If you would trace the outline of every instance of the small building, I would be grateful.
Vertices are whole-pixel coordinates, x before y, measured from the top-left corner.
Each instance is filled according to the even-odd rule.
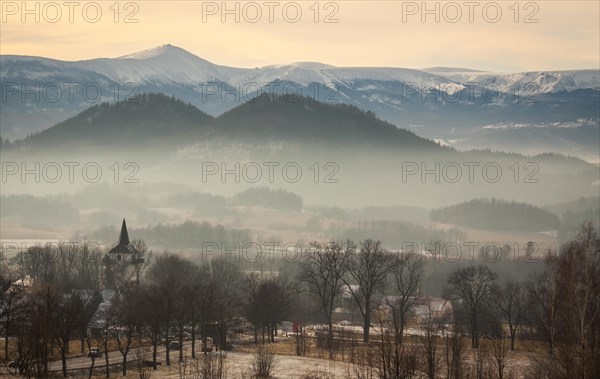
[[[212,352],[215,347],[214,341],[213,338],[209,337],[205,337],[195,341],[196,345],[195,350],[198,351],[207,353],[208,352]]]

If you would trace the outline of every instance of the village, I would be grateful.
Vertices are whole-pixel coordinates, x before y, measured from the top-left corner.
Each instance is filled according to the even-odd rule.
[[[224,257],[216,256],[210,261],[198,264],[172,253],[152,254],[142,240],[130,240],[127,223],[123,220],[117,242],[104,253],[96,245],[61,245],[31,248],[3,264],[0,310],[0,329],[4,337],[0,368],[7,375],[49,377],[111,377],[115,376],[148,377],[158,372],[158,376],[212,378],[265,378],[434,377],[431,372],[450,372],[449,377],[459,377],[480,370],[511,378],[527,377],[532,364],[532,347],[543,346],[539,327],[527,318],[525,288],[515,282],[498,283],[498,276],[483,265],[461,268],[450,276],[443,298],[422,294],[420,288],[425,262],[413,252],[387,252],[378,241],[313,243],[301,262],[295,262],[295,273],[285,266],[279,272],[242,270]],[[308,367],[304,374],[291,369],[297,365]]]

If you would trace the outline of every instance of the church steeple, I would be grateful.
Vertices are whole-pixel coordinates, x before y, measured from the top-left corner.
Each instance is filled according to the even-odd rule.
[[[108,255],[116,257],[116,261],[120,262],[122,258],[121,255],[125,255],[130,257],[132,255],[139,254],[135,247],[131,244],[129,239],[128,232],[125,219],[123,219],[122,226],[117,244],[109,251]]]
[[[127,229],[125,218],[124,217],[122,224],[122,226],[119,238],[118,244],[121,245],[128,245],[130,242]]]

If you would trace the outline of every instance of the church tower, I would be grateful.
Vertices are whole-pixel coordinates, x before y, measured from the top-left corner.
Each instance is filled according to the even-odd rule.
[[[118,242],[109,251],[105,257],[104,261],[105,271],[105,287],[114,289],[117,284],[125,280],[130,282],[133,278],[137,284],[139,280],[140,269],[144,262],[143,254],[130,242],[126,222],[124,218],[122,224]]]

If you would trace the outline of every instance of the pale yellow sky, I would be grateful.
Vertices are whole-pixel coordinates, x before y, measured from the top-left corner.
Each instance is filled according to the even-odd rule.
[[[227,1],[227,7],[234,13],[225,15],[221,1],[120,1],[117,8],[114,1],[28,1],[24,10],[22,1],[1,1],[0,6],[0,53],[41,56],[67,60],[89,59],[99,57],[115,57],[169,43],[183,48],[214,63],[242,67],[251,67],[300,61],[316,61],[342,66],[386,66],[420,68],[435,66],[465,67],[496,71],[513,71],[600,68],[600,1],[520,1],[516,7],[514,1],[485,1],[427,2],[426,7],[434,12],[426,15],[421,1],[265,1],[248,2]]]

